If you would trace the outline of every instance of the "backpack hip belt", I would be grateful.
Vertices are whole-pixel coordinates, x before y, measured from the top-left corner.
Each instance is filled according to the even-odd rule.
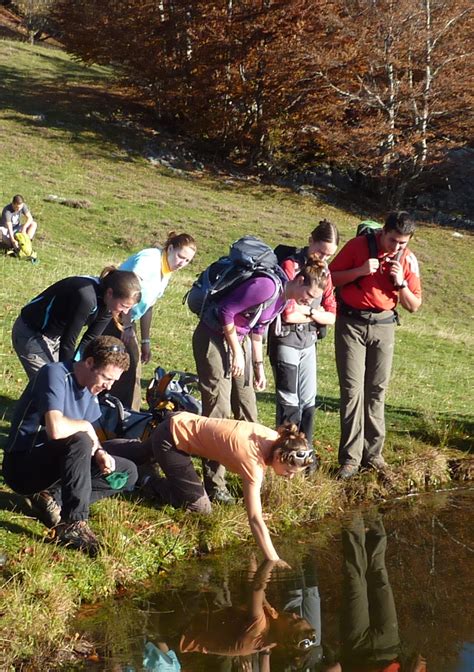
[[[319,325],[313,321],[308,323],[282,323],[282,331],[299,332],[305,332],[318,331]]]

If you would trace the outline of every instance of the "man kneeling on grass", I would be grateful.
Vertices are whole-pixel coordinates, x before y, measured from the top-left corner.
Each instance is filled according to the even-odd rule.
[[[89,507],[91,503],[127,488],[132,489],[137,479],[137,467],[127,459],[110,454],[100,444],[92,424],[101,416],[97,396],[101,391],[110,389],[112,385],[129,366],[129,357],[119,339],[109,336],[101,336],[87,344],[81,361],[52,363],[43,367],[29,383],[17,404],[3,459],[3,473],[6,483],[17,493],[28,495],[40,519],[55,530],[54,541],[85,551],[93,556],[97,554],[99,544],[97,538],[88,525]]]

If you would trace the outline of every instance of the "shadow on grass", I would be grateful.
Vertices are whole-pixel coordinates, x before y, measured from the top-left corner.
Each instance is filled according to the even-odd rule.
[[[2,418],[6,421],[10,422],[13,416],[13,411],[15,406],[17,402],[17,399],[13,399],[0,393],[0,407],[2,410]]]
[[[4,490],[0,490],[0,509],[32,518],[33,516],[31,508],[28,504],[24,496]],[[43,539],[43,535],[33,532],[25,526],[10,521],[0,520],[0,528],[12,533],[21,534],[38,541]]]
[[[31,508],[26,501],[26,499],[24,496],[2,489],[0,492],[0,509],[12,511],[26,515],[31,515]]]
[[[217,190],[250,193],[257,201],[271,197],[276,187],[298,194],[301,185],[278,183],[269,175],[265,181],[243,166],[237,167],[215,150],[219,143],[207,143],[198,138],[190,139],[159,123],[153,109],[128,95],[110,89],[110,78],[95,71],[88,73],[87,66],[67,60],[52,51],[48,54],[41,54],[41,58],[50,69],[39,75],[39,67],[28,71],[5,65],[0,65],[0,106],[14,111],[14,121],[25,125],[37,134],[53,129],[60,132],[57,142],[64,143],[64,134],[68,133],[67,142],[74,145],[79,152],[83,145],[83,156],[101,155],[115,162],[130,162],[143,157],[146,152],[159,153],[162,146],[171,150],[169,177],[183,180],[183,170],[190,177],[194,173],[201,174],[201,169],[194,166],[194,161],[185,159],[189,149],[213,166],[214,178],[235,173],[235,178],[226,183],[223,179],[212,186]],[[342,209],[362,218],[367,210],[373,207],[369,200],[361,205],[362,194],[358,193],[358,205],[352,193],[320,184],[312,196],[317,200]],[[116,154],[110,152],[110,148],[99,148],[103,142],[115,144],[118,150]],[[97,136],[92,152],[91,132]],[[161,131],[160,137],[156,137],[156,130]],[[181,145],[184,152],[175,149]],[[18,118],[17,114],[26,116]]]
[[[474,419],[463,417],[453,417],[446,414],[439,414],[432,418],[424,418],[423,422],[419,428],[410,431],[411,436],[425,443],[446,448],[453,448],[461,451],[470,453],[474,452]]]
[[[6,427],[0,427],[0,450],[5,446],[9,431],[10,425],[13,415],[14,408],[18,400],[10,398],[4,395],[0,395],[0,408],[2,409],[2,413],[1,418],[3,423],[6,423]],[[0,472],[0,483],[1,481],[1,470]]]
[[[2,107],[13,111],[10,116],[17,123],[22,123],[36,134],[52,129],[61,132],[57,142],[64,142],[63,134],[68,133],[68,141],[79,147],[83,144],[85,153],[91,154],[91,133],[101,136],[93,148],[94,154],[100,151],[100,140],[112,142],[122,149],[124,145],[140,139],[143,144],[143,132],[139,133],[115,117],[117,111],[122,109],[125,103],[130,117],[143,114],[145,110],[142,106],[106,89],[107,83],[105,76],[101,82],[99,75],[92,73],[88,76],[85,67],[67,61],[51,53],[40,57],[52,62],[55,72],[47,72],[42,76],[35,76],[35,70],[27,76],[25,71],[4,64],[0,65],[0,103]],[[116,156],[106,152],[107,157],[115,161],[130,161],[129,153],[134,151],[127,147],[127,152]]]

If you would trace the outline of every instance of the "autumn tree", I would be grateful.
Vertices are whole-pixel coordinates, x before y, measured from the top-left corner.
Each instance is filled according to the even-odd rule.
[[[286,134],[290,133],[295,149],[302,146],[298,138],[304,129],[306,147],[311,141],[336,163],[351,166],[379,181],[383,190],[399,201],[409,183],[440,159],[450,146],[462,145],[472,137],[472,88],[469,84],[473,61],[472,43],[474,8],[470,0],[321,0],[316,13],[312,2],[295,3],[293,19],[296,30],[287,29],[285,44],[291,44],[291,52],[281,47],[288,55],[286,66],[286,89],[282,98],[281,109],[286,111]]]
[[[55,0],[14,0],[12,6],[17,13],[21,16],[24,24],[28,32],[29,39],[31,43],[44,33],[50,33],[51,17],[51,11]]]
[[[407,186],[438,161],[449,147],[461,146],[472,138],[472,42],[474,10],[471,0],[319,0],[316,7],[313,0],[122,0],[57,0],[56,13],[66,47],[86,61],[114,64],[143,99],[153,103],[160,118],[198,138],[212,141],[224,155],[265,162],[281,169],[315,165],[322,159],[350,168],[380,185],[381,192],[400,201]]]

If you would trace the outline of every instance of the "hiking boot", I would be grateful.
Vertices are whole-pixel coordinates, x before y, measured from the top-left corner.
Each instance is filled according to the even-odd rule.
[[[99,543],[98,539],[84,519],[80,521],[74,521],[69,523],[65,522],[60,522],[55,529],[55,536],[51,539],[59,544],[83,551],[93,557],[97,555],[99,548]]]
[[[232,505],[236,503],[236,501],[227,488],[221,488],[214,491],[210,497],[211,501],[215,503],[227,505]]]
[[[368,461],[364,466],[368,469],[372,469],[376,471],[384,472],[387,470],[388,466],[383,457],[378,457]]]
[[[345,464],[341,466],[336,474],[336,479],[341,480],[347,480],[351,478],[357,474],[359,470],[359,466],[352,464]]]
[[[41,491],[30,496],[28,499],[35,515],[47,528],[52,528],[58,525],[61,519],[61,509],[52,495],[47,491]]]

